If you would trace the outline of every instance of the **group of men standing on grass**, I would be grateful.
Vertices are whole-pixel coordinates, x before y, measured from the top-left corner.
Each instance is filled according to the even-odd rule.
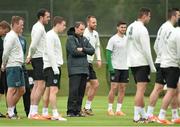
[[[126,86],[129,80],[128,68],[131,69],[137,88],[135,97],[134,116],[133,121],[137,123],[145,123],[150,121],[154,121],[165,124],[180,123],[180,119],[178,113],[178,101],[180,101],[180,95],[178,82],[180,73],[180,40],[179,36],[180,30],[180,11],[176,8],[169,9],[167,21],[161,26],[158,32],[154,47],[157,57],[154,67],[151,53],[149,33],[145,25],[148,24],[151,18],[151,11],[147,8],[140,8],[137,19],[127,27],[127,23],[123,21],[119,21],[117,24],[117,33],[110,38],[106,47],[108,70],[110,73],[111,88],[108,97],[108,115],[113,116],[115,115],[120,116],[126,115],[121,109],[125,92]],[[30,97],[30,109],[28,115],[28,119],[47,119],[64,121],[68,120],[60,115],[57,109],[57,102],[56,95],[58,92],[60,87],[61,69],[63,62],[61,42],[57,33],[62,33],[66,27],[66,22],[64,18],[57,16],[53,17],[53,26],[51,30],[46,33],[44,26],[50,21],[50,12],[45,9],[40,9],[37,14],[38,21],[33,25],[31,33],[31,42],[26,60],[26,63],[31,63],[33,68],[34,85]],[[86,29],[84,23],[80,21],[75,22],[74,26],[69,29],[67,33],[68,35],[66,45],[69,83],[69,92],[67,104],[67,117],[83,117],[89,115],[93,115],[91,105],[99,85],[96,74],[93,67],[94,53],[96,56],[98,68],[102,65],[101,59],[99,35],[96,30],[97,22],[95,16],[88,16],[86,20],[87,24]],[[23,45],[19,38],[23,32],[24,20],[21,16],[12,16],[11,31],[7,33],[10,28],[8,24],[6,28],[0,26],[0,29],[6,30],[2,35],[7,34],[4,39],[4,49],[2,57],[1,76],[6,69],[7,83],[7,105],[8,109],[7,114],[8,118],[13,119],[18,119],[14,112],[16,104],[20,98],[25,92],[25,84],[23,67],[24,63],[24,58]],[[150,80],[150,72],[156,72],[156,83],[150,97],[149,105],[147,111],[145,111],[144,95],[147,84]],[[154,107],[157,101],[159,93],[162,91],[164,84],[167,84],[167,91],[163,99],[161,109],[158,117],[154,116],[153,113]],[[167,108],[171,102],[172,108],[172,122],[165,119],[165,115]],[[113,111],[113,105],[116,89],[118,89],[118,98],[116,112]],[[38,112],[38,106],[42,95],[43,97],[43,103],[42,116]],[[87,96],[87,100],[84,108],[82,108],[82,103],[86,87],[88,87]],[[52,110],[52,115],[49,115],[48,108],[50,103]],[[174,26],[177,24],[176,29]]]
[[[8,108],[6,117],[10,119],[17,119],[19,118],[15,112],[17,103],[20,98],[25,92],[25,81],[24,76],[23,65],[31,63],[33,68],[33,73],[34,85],[31,92],[31,95],[29,95],[30,103],[29,107],[29,111],[27,115],[29,119],[43,120],[47,119],[65,121],[68,119],[62,117],[57,108],[57,104],[56,95],[60,89],[61,67],[63,63],[63,57],[61,43],[58,34],[63,32],[66,27],[66,23],[65,19],[59,16],[55,16],[53,19],[53,26],[51,30],[46,33],[45,29],[45,25],[47,25],[50,19],[50,12],[45,9],[40,9],[37,14],[38,21],[33,25],[31,33],[31,41],[27,57],[24,63],[25,55],[24,57],[23,46],[24,46],[20,40],[20,36],[22,35],[24,24],[24,19],[19,16],[12,16],[11,26],[6,22],[2,20],[0,27],[2,31],[2,35],[5,36],[1,44],[3,45],[2,52],[1,75],[6,71],[7,81],[8,82],[4,81],[5,84],[0,86],[7,86],[7,91],[6,95],[7,107]],[[91,103],[97,90],[99,84],[97,80],[96,74],[93,68],[92,63],[94,58],[93,54],[95,53],[97,57],[97,63],[99,67],[101,66],[100,43],[98,34],[95,30],[97,24],[95,16],[87,16],[87,26],[86,31],[85,29],[85,24],[81,21],[76,22],[74,26],[68,30],[68,37],[66,46],[67,54],[68,67],[69,81],[69,96],[67,104],[67,117],[78,117],[85,116],[85,113],[89,115],[93,115],[91,108]],[[91,82],[88,88],[88,98],[85,107],[82,112],[81,108],[87,81],[87,80]],[[40,100],[43,95],[43,104],[42,115],[40,115],[38,111],[38,107]],[[49,103],[52,108],[52,115],[49,115],[48,110]],[[2,88],[3,93],[5,89]],[[84,29],[86,32],[84,34]],[[91,72],[91,75],[88,73]]]

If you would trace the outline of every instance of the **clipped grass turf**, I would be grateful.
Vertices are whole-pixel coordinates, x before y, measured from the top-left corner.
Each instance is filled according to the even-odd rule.
[[[133,117],[133,113],[134,97],[132,96],[126,96],[124,100],[123,106],[122,110],[128,115],[122,117],[112,116],[114,117],[107,116],[107,96],[97,96],[94,101],[93,104],[93,110],[95,114],[94,116],[85,117],[67,118],[69,120],[65,122],[57,121],[46,121],[34,120],[30,120],[25,117],[25,113],[23,107],[22,101],[19,102],[17,106],[18,114],[18,115],[22,117],[22,119],[18,120],[0,119],[0,126],[4,126],[2,127],[9,126],[35,126],[33,127],[42,126],[71,126],[69,127],[78,126],[76,127],[83,126],[101,126],[103,127],[108,126],[112,127],[113,126],[157,126],[163,126],[163,125],[156,123],[141,124],[133,123],[132,121]],[[65,117],[66,111],[66,107],[67,97],[65,96],[61,96],[59,97],[58,98],[58,108]],[[5,103],[2,99],[0,105],[0,111],[4,113],[6,112],[6,108]],[[155,110],[155,114],[159,114],[160,102],[161,104],[161,99],[159,99]],[[171,111],[172,110],[168,109],[167,116],[168,119],[172,118],[171,117]],[[41,112],[42,108],[42,101],[40,104],[39,112]],[[179,126],[178,124],[174,124],[172,125],[167,125],[170,126]],[[145,102],[146,100],[146,105],[148,100],[146,96]],[[114,107],[114,111],[116,107],[116,105],[115,104]],[[51,110],[48,111],[51,112]]]

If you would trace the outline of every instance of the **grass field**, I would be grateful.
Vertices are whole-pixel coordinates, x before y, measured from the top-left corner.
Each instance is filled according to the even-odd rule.
[[[19,102],[17,106],[18,114],[18,115],[22,117],[22,119],[18,120],[0,119],[0,126],[4,126],[2,127],[9,126],[35,126],[33,127],[42,126],[71,126],[69,127],[78,126],[103,126],[101,127],[108,126],[155,126],[163,126],[163,125],[156,123],[141,124],[137,124],[132,122],[133,114],[133,110],[134,98],[133,96],[129,96],[125,97],[125,98],[122,110],[128,115],[121,117],[116,117],[118,116],[111,117],[106,115],[107,107],[107,96],[97,96],[94,101],[93,104],[93,110],[95,114],[94,116],[74,118],[66,118],[69,120],[65,122],[55,121],[48,121],[32,120],[28,120],[25,116],[24,110],[22,105],[22,101]],[[59,109],[64,116],[65,116],[66,109],[66,105],[67,97],[65,96],[63,96],[58,97],[58,105]],[[1,100],[0,105],[0,111],[4,113],[6,112],[5,104],[3,100]],[[161,99],[158,100],[157,106],[155,110],[155,114],[158,114],[159,112],[160,105],[161,101]],[[170,108],[167,113],[168,120],[169,118],[170,120],[171,116]],[[180,125],[174,124],[170,126],[178,126]],[[145,99],[147,105],[148,98]],[[114,105],[114,110],[116,107],[116,105]],[[39,110],[41,113],[41,109],[40,107]],[[42,102],[40,106],[41,107],[42,107]]]

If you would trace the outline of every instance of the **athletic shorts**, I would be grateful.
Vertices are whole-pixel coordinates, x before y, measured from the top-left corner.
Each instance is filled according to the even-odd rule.
[[[32,63],[33,71],[33,79],[36,80],[44,80],[43,69],[43,61],[42,57],[38,58],[32,58],[31,63]]]
[[[18,67],[7,67],[6,69],[7,83],[8,87],[18,87],[25,86],[24,72],[23,71],[22,67],[16,66]]]
[[[138,67],[131,67],[131,69],[134,79],[136,83],[141,82],[150,82],[150,67],[148,66],[140,66]]]
[[[54,75],[54,73],[52,69],[52,67],[47,67],[49,68],[45,68],[44,71],[44,76],[46,84],[46,87],[54,86],[58,86],[56,87],[60,88],[60,84],[61,72],[61,68],[59,68],[59,70],[60,74],[58,75]]]
[[[177,84],[179,79],[180,73],[180,69],[177,67],[169,67],[167,68],[162,68],[163,76],[166,82],[167,82],[167,86],[168,88],[172,88],[176,89],[177,88]]]
[[[94,80],[97,79],[96,72],[94,71],[92,63],[89,63],[89,68],[88,66],[89,72],[89,74],[87,78],[88,82],[90,80]]]
[[[128,70],[121,70],[115,69],[115,73],[111,74],[110,75],[110,80],[111,82],[124,83],[128,83],[129,81],[129,77]]]
[[[156,77],[155,82],[160,84],[165,85],[166,83],[162,73],[162,68],[161,68],[159,63],[156,63],[155,65],[157,72],[156,73]]]
[[[6,90],[7,92],[7,83],[6,76],[6,72],[2,72],[1,70],[0,74],[1,72],[0,77],[0,94],[4,94],[5,92]]]

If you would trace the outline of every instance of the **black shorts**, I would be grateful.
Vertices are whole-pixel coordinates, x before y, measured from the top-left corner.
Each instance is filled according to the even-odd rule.
[[[88,81],[91,80],[97,79],[96,74],[96,73],[93,68],[93,66],[90,62],[89,64],[89,68],[88,66],[89,72],[89,74],[87,78]]]
[[[32,63],[33,71],[33,79],[36,80],[44,80],[43,71],[43,61],[42,57],[38,58],[32,58],[31,63]]]
[[[56,87],[60,88],[60,84],[61,72],[61,68],[59,68],[59,70],[60,74],[58,75],[54,75],[54,73],[52,69],[52,67],[47,67],[49,68],[45,68],[44,71],[44,76],[46,84],[46,87],[54,86],[58,86]]]
[[[177,67],[171,67],[167,68],[162,68],[162,70],[163,76],[166,82],[167,82],[167,86],[168,88],[172,88],[176,89],[177,88],[177,84],[179,79],[180,73],[180,69]]]
[[[141,82],[150,82],[150,67],[148,66],[140,66],[138,67],[131,67],[131,69],[134,79],[136,83]]]
[[[0,94],[5,94],[3,93],[7,92],[7,83],[6,72],[0,72],[1,73],[0,76]]]
[[[110,80],[111,82],[124,83],[128,83],[129,81],[129,77],[128,70],[121,70],[115,69],[115,73],[114,74],[110,74]]]
[[[155,65],[157,72],[156,73],[156,77],[155,82],[160,84],[165,85],[166,83],[162,73],[162,68],[161,68],[159,63],[156,63]]]

